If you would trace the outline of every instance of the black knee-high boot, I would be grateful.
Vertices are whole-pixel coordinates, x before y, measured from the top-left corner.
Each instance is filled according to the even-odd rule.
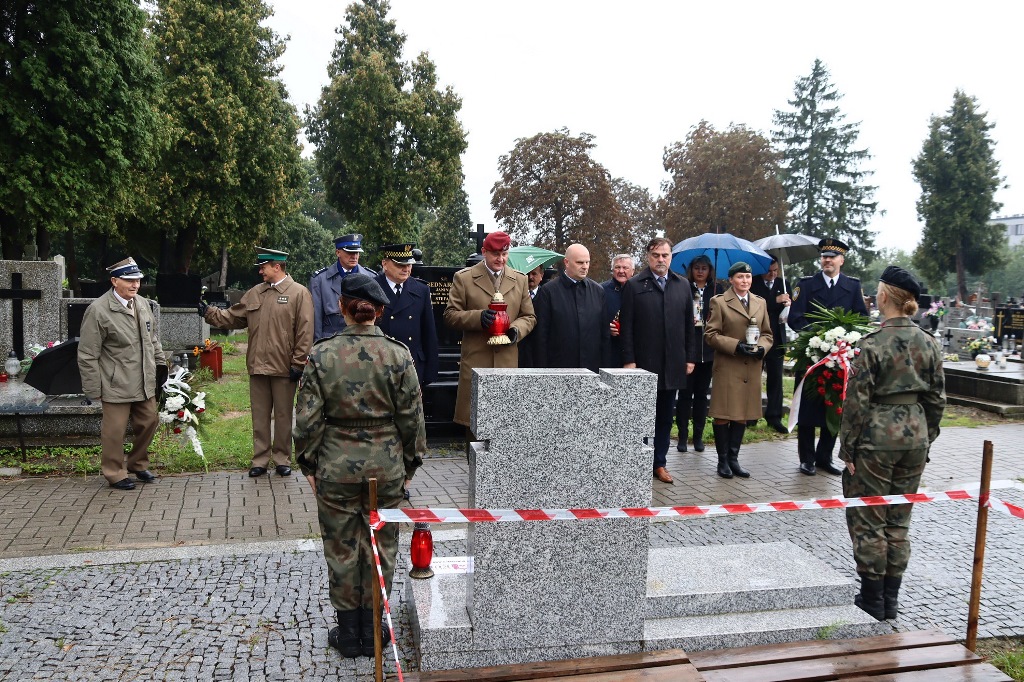
[[[885,616],[885,603],[883,594],[884,586],[884,579],[881,577],[876,577],[865,574],[859,574],[861,578],[861,588],[860,592],[855,599],[855,605],[879,621],[884,620]]]
[[[729,423],[723,424],[713,423],[713,431],[718,458],[718,464],[717,471],[718,475],[729,480],[733,477],[733,473],[728,462]]]
[[[362,655],[366,657],[374,657],[375,653],[373,613],[373,608],[363,608],[359,609],[360,617],[360,627],[362,646]],[[382,646],[387,646],[390,642],[390,632],[388,628],[386,620],[382,617],[381,622]]]
[[[747,478],[751,475],[739,465],[738,458],[739,453],[746,428],[746,424],[742,422],[729,422],[728,427],[728,465],[734,475],[743,478]]]
[[[898,617],[898,596],[902,581],[902,577],[885,576],[883,589],[884,605],[884,614],[886,619],[894,619]]]

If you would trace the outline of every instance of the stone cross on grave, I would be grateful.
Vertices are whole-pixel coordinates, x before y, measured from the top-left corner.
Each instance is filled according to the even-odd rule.
[[[468,236],[473,239],[475,239],[476,245],[476,253],[482,253],[482,248],[485,237],[486,239],[486,234],[484,230],[484,224],[476,224],[476,230],[468,232]]]
[[[23,278],[21,272],[11,272],[11,288],[0,289],[0,299],[8,299],[12,301],[12,346],[19,359],[25,358],[24,331],[24,316],[23,301],[28,300],[40,300],[43,292],[39,289],[29,289],[23,288]]]

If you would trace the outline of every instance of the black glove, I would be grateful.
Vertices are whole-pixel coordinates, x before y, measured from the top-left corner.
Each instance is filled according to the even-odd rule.
[[[765,352],[762,346],[752,344],[741,343],[737,345],[737,354],[759,359],[763,357]]]
[[[752,344],[752,351],[751,355],[758,359],[763,359],[766,353],[765,349],[761,346],[756,344]]]
[[[493,323],[496,316],[496,311],[489,309],[484,309],[481,313],[481,327],[486,330],[490,328]]]
[[[161,389],[168,378],[169,372],[168,365],[161,363],[156,366],[156,382],[158,393]]]
[[[513,327],[510,327],[505,334],[509,337],[511,344],[515,344],[519,338],[519,333],[517,329]]]
[[[201,317],[205,317],[205,314],[208,307],[207,303],[200,298],[197,305],[197,311]]]
[[[303,368],[289,367],[289,380],[293,382],[297,382],[301,377],[303,373]]]

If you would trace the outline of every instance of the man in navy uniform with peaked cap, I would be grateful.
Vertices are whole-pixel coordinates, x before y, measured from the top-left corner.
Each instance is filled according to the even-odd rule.
[[[816,311],[812,304],[816,303],[827,309],[838,307],[864,315],[868,314],[859,279],[846,276],[840,272],[850,246],[837,239],[824,237],[819,243],[821,270],[816,274],[802,278],[793,290],[788,323],[793,330],[800,332],[812,324],[805,316]],[[798,420],[798,446],[801,472],[807,475],[816,475],[816,467],[834,475],[841,475],[842,471],[833,464],[832,455],[836,439],[826,425],[824,404],[818,399],[808,397],[800,401]],[[815,428],[820,428],[820,436],[815,446]]]

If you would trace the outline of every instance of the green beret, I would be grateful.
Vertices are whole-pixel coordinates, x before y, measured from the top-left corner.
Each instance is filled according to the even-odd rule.
[[[745,262],[739,261],[731,266],[728,271],[728,277],[732,277],[734,274],[741,273],[745,273],[752,274],[752,270],[750,265]]]

